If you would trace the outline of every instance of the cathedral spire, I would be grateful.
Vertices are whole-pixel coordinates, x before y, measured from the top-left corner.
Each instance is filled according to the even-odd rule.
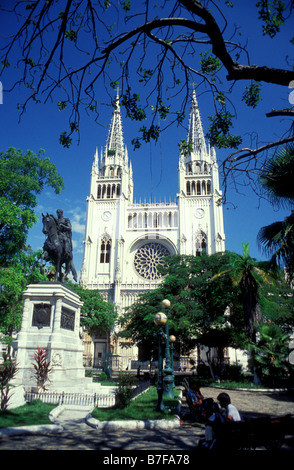
[[[197,100],[196,95],[195,89],[193,89],[191,106],[188,131],[187,142],[188,144],[193,143],[193,153],[197,153],[201,159],[207,154],[205,141],[201,119]]]
[[[120,106],[119,97],[119,91],[117,88],[117,94],[115,100],[114,106],[114,110],[112,116],[110,127],[106,144],[106,150],[107,154],[120,158],[123,156],[124,150],[123,136],[122,127]]]

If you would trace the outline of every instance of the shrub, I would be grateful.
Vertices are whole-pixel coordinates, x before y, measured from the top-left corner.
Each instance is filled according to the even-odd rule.
[[[9,395],[10,389],[10,382],[16,374],[17,370],[17,366],[6,353],[3,353],[3,361],[0,365],[0,389],[1,395],[0,408],[1,412],[6,411],[10,397]]]
[[[129,405],[134,394],[134,386],[137,381],[135,376],[128,372],[120,372],[118,375],[118,385],[117,389],[115,393],[116,401],[116,408],[125,408]]]
[[[236,381],[241,380],[242,376],[242,366],[238,364],[229,364],[224,367],[223,375],[222,373],[222,379],[224,379]]]
[[[45,385],[47,381],[50,381],[49,376],[49,375],[52,370],[50,366],[50,361],[47,361],[47,353],[46,349],[37,347],[37,353],[34,353],[34,356],[36,363],[32,363],[35,369],[35,379],[36,377],[38,392],[40,388],[45,391],[46,389]]]
[[[102,381],[106,381],[108,379],[107,375],[103,370],[99,375],[99,379]]]

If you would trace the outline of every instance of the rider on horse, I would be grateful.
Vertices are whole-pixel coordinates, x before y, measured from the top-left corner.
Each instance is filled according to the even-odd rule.
[[[72,255],[72,230],[71,223],[69,218],[64,218],[63,215],[63,210],[58,208],[57,213],[58,219],[57,219],[53,216],[56,222],[59,238],[64,247],[64,252],[66,256],[68,256]]]

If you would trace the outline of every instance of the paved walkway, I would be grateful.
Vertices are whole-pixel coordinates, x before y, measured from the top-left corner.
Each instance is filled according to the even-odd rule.
[[[62,428],[61,432],[50,433],[46,430],[35,435],[20,435],[8,436],[0,438],[0,450],[76,450],[123,451],[138,451],[143,450],[152,452],[157,451],[192,451],[196,449],[200,438],[204,433],[204,427],[192,421],[189,416],[187,407],[184,402],[182,409],[182,423],[180,427],[168,430],[160,429],[124,430],[109,431],[93,429],[86,424],[85,418],[90,410],[86,408],[64,409],[57,419]],[[244,418],[267,415],[276,416],[289,413],[294,414],[294,393],[276,392],[227,391],[231,397],[231,401],[241,412]],[[213,388],[201,388],[205,397],[216,398],[221,390]],[[285,450],[294,450],[294,441],[293,435],[282,448]]]

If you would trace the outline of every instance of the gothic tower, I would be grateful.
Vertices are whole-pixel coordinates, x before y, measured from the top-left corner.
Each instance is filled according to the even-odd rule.
[[[100,154],[100,162],[97,149],[94,157],[91,175],[90,194],[87,200],[87,217],[84,247],[84,259],[81,274],[81,284],[90,289],[97,289],[114,304],[120,313],[137,299],[138,295],[156,288],[161,280],[156,266],[162,262],[163,257],[174,254],[180,254],[200,256],[204,252],[211,254],[225,251],[225,241],[221,200],[222,194],[219,188],[217,163],[214,149],[206,146],[196,95],[193,90],[187,140],[188,146],[185,152],[180,151],[178,168],[179,186],[176,202],[133,203],[133,174],[131,164],[128,160],[128,153],[123,141],[121,114],[118,93],[116,98],[105,148]],[[119,366],[124,369],[132,359],[136,359],[136,349],[123,349],[112,342],[112,351],[117,358]],[[103,355],[110,347],[108,334],[105,338],[94,338],[94,365],[98,363],[98,355]]]
[[[200,255],[203,251],[209,254],[225,251],[225,241],[223,221],[222,200],[222,194],[219,188],[218,165],[217,165],[215,149],[209,146],[207,147],[205,142],[201,119],[195,91],[194,89],[192,99],[187,140],[187,147],[185,152],[181,152],[179,160],[179,192],[178,196],[179,218],[179,232],[182,242],[181,254],[194,255]]]

